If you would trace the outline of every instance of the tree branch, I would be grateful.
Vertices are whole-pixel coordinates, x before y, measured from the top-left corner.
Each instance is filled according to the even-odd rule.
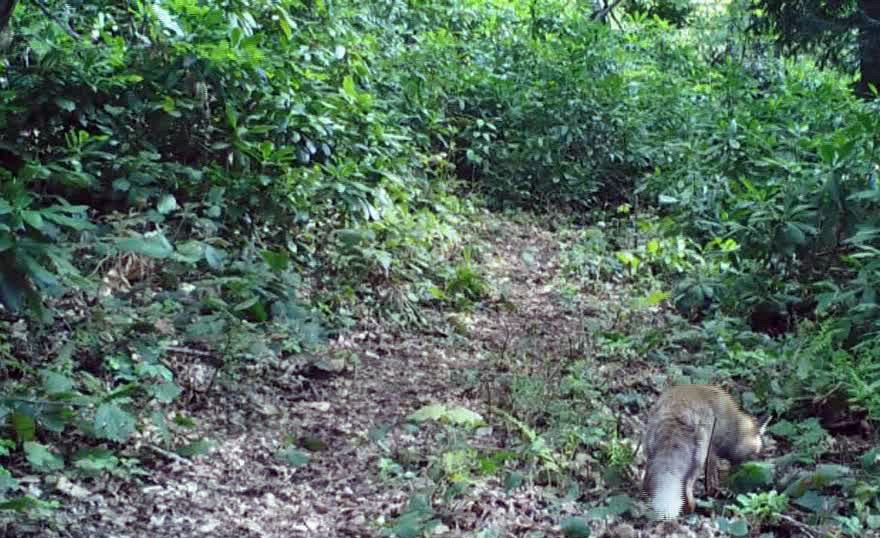
[[[622,0],[614,0],[611,4],[600,10],[595,11],[590,17],[591,21],[604,20],[614,8],[622,2]]]
[[[62,21],[56,16],[50,12],[48,8],[42,0],[32,0],[46,16],[63,30],[71,37],[78,40],[80,39],[80,35],[73,30],[68,24]]]
[[[0,32],[4,31],[8,25],[12,15],[19,0],[2,0],[0,3]]]

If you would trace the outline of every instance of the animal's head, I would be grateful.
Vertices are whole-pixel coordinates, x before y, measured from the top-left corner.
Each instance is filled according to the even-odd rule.
[[[772,416],[768,415],[760,420],[746,414],[742,414],[739,418],[738,430],[739,434],[739,438],[736,446],[731,447],[730,459],[732,463],[740,463],[754,457],[762,451],[764,445],[763,438]]]

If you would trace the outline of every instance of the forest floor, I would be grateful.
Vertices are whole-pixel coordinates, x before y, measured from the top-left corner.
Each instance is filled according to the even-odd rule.
[[[77,537],[221,537],[378,536],[397,523],[403,536],[429,519],[436,521],[431,536],[561,536],[560,522],[622,494],[637,497],[636,466],[631,464],[613,489],[603,477],[603,465],[589,454],[572,450],[566,463],[567,485],[528,471],[519,487],[507,489],[502,471],[472,477],[459,495],[445,495],[458,467],[468,464],[454,458],[504,448],[543,456],[529,429],[492,409],[518,409],[510,400],[512,380],[538,376],[553,384],[561,382],[565,366],[594,353],[589,327],[614,323],[629,293],[623,284],[599,283],[590,290],[578,290],[577,305],[560,298],[560,249],[565,247],[558,231],[525,219],[486,215],[477,226],[478,263],[492,289],[491,297],[466,312],[427,310],[428,330],[400,330],[370,319],[330,344],[320,356],[338,369],[305,372],[297,359],[240,373],[235,379],[222,379],[209,394],[192,399],[180,410],[195,420],[197,430],[212,440],[215,449],[207,456],[185,459],[147,442],[135,447],[143,476],[86,478],[76,484],[62,479],[56,487],[65,499],[51,531],[43,523],[7,529],[8,536]],[[630,354],[626,360],[594,362],[592,397],[582,395],[572,411],[615,423],[621,438],[634,439],[644,400],[629,408],[616,395],[637,393],[652,401],[662,376],[652,374],[652,365]],[[487,419],[487,425],[459,435],[452,427],[430,423],[410,427],[406,417],[432,402],[465,407]],[[644,517],[613,516],[590,519],[593,535],[628,537],[656,535]],[[274,455],[293,440],[311,449],[309,462],[300,466],[283,465]],[[628,316],[629,322],[662,329],[665,314],[656,307]],[[401,520],[415,494],[432,489],[431,508],[422,519],[416,510]],[[194,377],[205,368],[196,355],[177,364]],[[682,536],[714,536],[708,524],[678,529]],[[456,451],[464,439],[482,452]],[[552,402],[537,393],[535,402]],[[620,410],[635,409],[634,417]]]

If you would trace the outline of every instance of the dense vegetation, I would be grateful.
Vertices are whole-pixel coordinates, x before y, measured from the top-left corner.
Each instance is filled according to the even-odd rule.
[[[623,357],[641,354],[671,365],[672,357],[693,356],[690,369],[668,368],[677,379],[738,381],[750,387],[748,408],[782,417],[771,430],[797,464],[840,463],[798,476],[784,494],[815,522],[830,522],[845,536],[880,528],[878,451],[842,455],[834,450],[834,436],[874,430],[880,420],[880,194],[877,151],[880,113],[877,102],[853,94],[855,62],[823,62],[819,37],[800,57],[781,57],[774,46],[791,14],[774,12],[772,2],[713,4],[635,1],[589,6],[554,0],[203,1],[43,3],[21,0],[2,36],[3,61],[0,82],[0,330],[0,509],[25,518],[58,504],[32,495],[16,479],[16,470],[124,473],[126,442],[148,423],[162,443],[188,457],[207,451],[207,443],[181,435],[187,417],[170,420],[162,410],[191,389],[176,379],[165,358],[177,352],[213,357],[214,376],[237,373],[242,365],[320,348],[324,340],[373,315],[399,326],[423,325],[422,308],[468,309],[484,298],[490,285],[477,275],[465,238],[471,217],[485,207],[556,215],[565,247],[565,294],[577,308],[579,294],[599,281],[626,283],[642,307],[664,305],[678,313],[674,331],[640,328],[636,318],[602,333],[603,353]],[[520,426],[564,454],[572,440],[588,447],[610,468],[625,468],[632,460],[616,439],[603,445],[594,428],[609,428],[607,417],[584,420],[561,416]],[[736,512],[758,528],[771,528],[788,509],[763,466],[748,477],[761,493],[742,498]],[[535,403],[522,388],[507,411],[525,421]],[[863,45],[875,26],[859,25]]]

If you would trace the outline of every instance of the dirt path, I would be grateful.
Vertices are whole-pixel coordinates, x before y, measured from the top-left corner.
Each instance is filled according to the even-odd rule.
[[[205,435],[216,443],[212,454],[190,461],[148,446],[139,447],[145,473],[141,485],[111,477],[62,485],[68,498],[55,533],[34,526],[32,535],[80,537],[228,537],[379,536],[382,526],[399,516],[416,489],[430,484],[424,469],[443,441],[443,429],[407,430],[402,422],[410,413],[431,402],[461,405],[486,416],[488,400],[499,404],[505,397],[504,372],[511,367],[530,369],[549,368],[572,352],[582,328],[580,317],[561,308],[553,284],[558,272],[558,238],[547,229],[488,216],[482,224],[480,264],[494,290],[493,299],[469,314],[430,312],[431,332],[388,333],[381,325],[362,323],[355,331],[333,342],[322,358],[329,361],[356,355],[358,366],[324,379],[308,378],[290,364],[241,376],[237,384],[216,388],[209,400],[187,409]],[[561,515],[580,513],[573,502],[548,505],[539,487],[519,488],[510,494],[504,493],[500,478],[490,477],[453,502],[436,501],[435,514],[443,522],[434,535],[455,536],[491,527],[501,532],[494,536],[524,536],[530,531],[550,531]],[[273,457],[279,447],[304,437],[315,450],[308,464],[294,469]],[[382,470],[382,460],[390,454],[395,461],[410,455],[412,467],[423,471],[402,477]],[[509,443],[497,429],[484,428],[480,442],[489,447]],[[375,435],[383,426],[392,426],[383,437]],[[28,536],[27,529],[19,528],[16,535]]]

